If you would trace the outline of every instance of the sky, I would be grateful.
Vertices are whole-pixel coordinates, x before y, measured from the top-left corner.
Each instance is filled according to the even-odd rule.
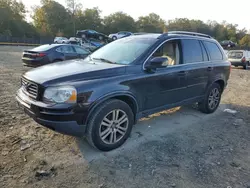
[[[239,29],[245,28],[250,31],[250,14],[249,10],[250,4],[250,0],[239,0],[235,1],[223,0],[152,0],[148,1],[144,0],[84,0],[78,0],[83,6],[83,8],[88,8],[99,7],[100,10],[102,10],[102,17],[118,11],[122,11],[130,15],[136,20],[139,16],[144,16],[149,14],[153,12],[161,16],[166,21],[171,19],[180,18],[199,19],[206,22],[208,20],[214,20],[221,23],[224,19],[227,23],[238,24]],[[40,0],[21,0],[28,8],[34,5],[40,4]],[[65,5],[65,0],[55,0],[64,5]]]

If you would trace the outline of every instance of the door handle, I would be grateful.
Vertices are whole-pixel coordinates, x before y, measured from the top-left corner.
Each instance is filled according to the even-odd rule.
[[[208,71],[212,71],[213,69],[213,67],[208,67],[207,69]]]

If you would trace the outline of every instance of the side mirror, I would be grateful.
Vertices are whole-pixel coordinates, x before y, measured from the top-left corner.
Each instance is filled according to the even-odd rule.
[[[164,57],[155,57],[153,58],[147,62],[146,62],[145,66],[146,70],[150,70],[159,68],[163,68],[168,66],[168,58]]]

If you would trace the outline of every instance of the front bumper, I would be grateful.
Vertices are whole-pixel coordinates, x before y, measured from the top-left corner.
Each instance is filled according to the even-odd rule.
[[[55,131],[60,133],[69,135],[74,136],[82,136],[84,135],[86,126],[81,124],[82,120],[80,114],[74,113],[74,111],[70,108],[65,106],[61,107],[50,106],[44,103],[37,101],[35,101],[31,99],[23,93],[21,89],[17,92],[16,99],[19,107],[24,110],[24,112],[37,122],[37,123]]]

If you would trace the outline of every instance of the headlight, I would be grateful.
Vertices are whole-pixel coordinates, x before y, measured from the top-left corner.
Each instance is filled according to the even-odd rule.
[[[71,86],[63,86],[59,87],[49,87],[45,90],[43,98],[44,103],[45,102],[62,103],[76,103],[77,99],[77,92],[75,88]]]

